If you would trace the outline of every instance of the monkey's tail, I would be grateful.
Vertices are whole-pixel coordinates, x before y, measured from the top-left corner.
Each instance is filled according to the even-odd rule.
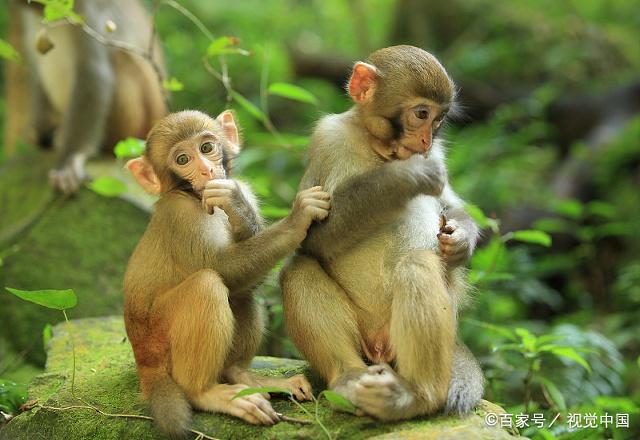
[[[191,421],[191,409],[184,393],[172,378],[168,375],[164,375],[153,382],[151,389],[149,401],[152,415],[158,427],[173,439],[180,439],[185,437],[188,431]]]

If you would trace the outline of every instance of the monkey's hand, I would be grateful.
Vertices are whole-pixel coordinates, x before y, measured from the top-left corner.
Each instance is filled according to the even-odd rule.
[[[470,234],[454,219],[446,220],[444,215],[441,217],[440,230],[437,236],[439,244],[439,250],[441,255],[449,266],[457,266],[465,264],[471,256],[472,248],[470,244]]]
[[[330,203],[330,194],[323,191],[319,185],[314,187],[300,191],[296,196],[291,212],[287,218],[292,222],[294,230],[300,234],[300,242],[306,237],[306,232],[313,221],[319,221],[323,220],[329,215]]]
[[[86,155],[79,153],[72,156],[64,162],[62,166],[51,170],[49,173],[49,179],[50,183],[55,189],[59,190],[68,195],[73,194],[78,191],[82,182],[86,177],[85,169]]]
[[[242,198],[238,184],[233,179],[215,179],[207,182],[203,191],[202,198],[203,207],[207,210],[209,214],[213,214],[215,206],[223,209],[228,216],[233,216],[234,209],[237,209],[242,202]]]
[[[397,168],[408,186],[414,188],[418,193],[433,196],[439,196],[443,190],[447,180],[446,170],[442,161],[433,157],[426,158],[422,155],[414,154],[410,159],[391,162],[388,166],[392,166]]]

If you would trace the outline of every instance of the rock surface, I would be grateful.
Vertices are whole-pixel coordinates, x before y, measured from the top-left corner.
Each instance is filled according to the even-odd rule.
[[[16,417],[0,430],[0,440],[50,439],[99,440],[124,439],[157,439],[164,438],[149,420],[117,416],[122,415],[148,415],[147,407],[137,393],[137,380],[132,352],[120,317],[73,320],[70,325],[60,324],[54,328],[54,336],[49,345],[46,372],[32,380],[29,397],[44,407],[36,406]],[[502,412],[499,407],[484,401],[474,413],[467,417],[434,417],[396,423],[383,424],[367,417],[359,417],[333,411],[323,399],[318,408],[319,419],[333,438],[346,439],[378,438],[383,439],[513,439],[509,432],[484,425],[484,415],[488,412]],[[304,425],[282,422],[272,427],[256,427],[224,415],[196,413],[192,428],[214,438],[225,439],[316,439],[329,438],[318,423]],[[261,357],[254,360],[253,367],[264,374],[291,374],[302,372],[309,374],[305,362]],[[274,396],[271,401],[277,411],[291,417],[310,420],[315,410],[315,403],[302,404],[308,414],[290,401]],[[75,344],[76,355],[75,398],[72,393],[72,339]],[[322,388],[318,381],[312,378],[316,395]],[[195,432],[190,438],[199,438]],[[90,405],[96,409],[86,409]]]
[[[73,197],[67,198],[53,192],[46,181],[52,160],[49,155],[33,153],[2,164],[0,168],[0,281],[1,293],[0,334],[12,343],[15,352],[26,352],[26,359],[40,365],[44,365],[45,357],[41,336],[44,325],[60,322],[63,318],[62,314],[21,300],[4,291],[4,286],[27,290],[56,289],[74,289],[79,299],[78,306],[70,313],[74,318],[102,316],[122,313],[122,281],[128,258],[147,225],[150,213],[120,199],[100,196],[87,189],[82,189]],[[121,165],[111,161],[111,169],[122,169]]]

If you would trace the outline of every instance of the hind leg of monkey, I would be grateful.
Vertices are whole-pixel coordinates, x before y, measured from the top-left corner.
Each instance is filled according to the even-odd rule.
[[[368,414],[384,420],[397,420],[434,412],[445,406],[450,382],[455,343],[456,323],[454,307],[447,288],[440,258],[432,251],[413,251],[399,261],[392,279],[393,297],[390,338],[396,353],[397,373],[387,365],[376,365],[369,367],[368,372],[357,380],[356,391],[356,404]]]
[[[445,411],[448,414],[464,414],[470,412],[482,397],[484,389],[484,377],[481,369],[476,359],[464,343],[458,342],[454,355],[452,372]]]
[[[303,375],[296,375],[288,378],[263,376],[246,370],[258,349],[261,342],[263,330],[263,322],[261,311],[252,295],[247,294],[233,299],[231,305],[236,321],[236,326],[231,351],[228,357],[223,375],[230,383],[247,385],[251,387],[276,387],[288,390],[299,400],[312,400],[312,387]]]
[[[297,255],[286,265],[281,274],[281,282],[286,326],[290,336],[312,366],[321,376],[331,388],[351,398],[346,387],[350,380],[366,371],[366,365],[362,359],[360,340],[360,335],[350,301],[343,290],[329,276],[315,259],[305,256]]]
[[[170,356],[169,371],[173,379],[185,393],[186,397],[193,406],[201,410],[226,413],[238,417],[255,424],[274,424],[278,418],[268,401],[260,395],[252,395],[232,400],[235,394],[247,386],[241,385],[218,384],[234,339],[235,318],[229,303],[228,290],[219,276],[214,270],[205,269],[197,272],[159,299],[154,306],[152,314],[168,317],[167,328]]]

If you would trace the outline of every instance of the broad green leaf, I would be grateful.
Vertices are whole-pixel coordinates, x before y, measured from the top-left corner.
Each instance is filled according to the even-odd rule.
[[[120,159],[137,157],[141,155],[144,151],[145,145],[144,141],[140,139],[132,137],[129,137],[120,141],[115,145],[114,149],[114,153],[116,157]]]
[[[343,396],[333,391],[329,390],[323,390],[318,397],[318,399],[323,396],[327,399],[331,405],[345,411],[352,413],[356,412],[356,408],[353,403]]]
[[[523,345],[528,352],[533,352],[535,349],[537,339],[535,335],[534,335],[524,328],[515,328],[515,332],[521,339]]]
[[[510,344],[493,345],[492,348],[493,353],[494,352],[507,351],[512,351],[521,352],[522,348],[520,344],[512,343],[508,343]]]
[[[560,391],[555,384],[551,381],[541,376],[539,379],[541,381],[542,385],[553,402],[558,408],[563,411],[566,410],[566,403],[564,397]]]
[[[67,18],[73,22],[78,23],[82,23],[83,21],[82,17],[73,11],[74,5],[74,0],[32,0],[45,6],[43,14],[45,23]]]
[[[486,283],[489,282],[511,281],[516,277],[513,274],[500,272],[494,272],[496,273],[475,270],[471,270],[469,274],[469,282],[472,284],[476,284],[480,282]]]
[[[521,230],[519,231],[515,231],[510,234],[509,238],[519,241],[528,243],[537,244],[547,247],[551,247],[551,237],[546,233],[542,231],[534,230]]]
[[[268,92],[269,94],[281,96],[290,99],[315,105],[319,104],[317,98],[311,93],[305,89],[298,86],[282,82],[274,82],[268,88]]]
[[[243,96],[237,92],[233,91],[232,94],[233,99],[242,107],[254,117],[260,121],[266,122],[267,118],[263,111],[250,101]]]
[[[239,43],[239,39],[235,37],[229,36],[224,36],[216,39],[210,43],[207,49],[207,57],[211,57],[220,55],[235,54],[247,56],[250,55],[250,51],[236,47]]]
[[[292,395],[291,391],[284,389],[276,387],[255,387],[253,388],[248,388],[241,391],[235,394],[232,400],[237,398],[254,394],[263,393],[273,393],[286,394],[290,396]]]
[[[557,356],[566,358],[574,361],[578,363],[590,373],[592,372],[591,368],[587,361],[574,349],[570,347],[565,347],[555,346],[557,347],[551,347],[549,350],[545,350]]]
[[[53,333],[51,324],[46,324],[43,329],[42,338],[43,336],[43,346],[45,350],[46,351],[47,351],[47,347],[49,343],[53,336]]]
[[[592,201],[587,204],[587,210],[590,215],[599,216],[607,219],[611,219],[615,218],[619,215],[615,206],[609,203],[601,201],[595,200],[597,201]]]
[[[77,302],[77,297],[72,289],[60,290],[49,290],[27,291],[6,287],[6,290],[22,299],[51,309],[64,310],[70,309],[76,306]]]
[[[464,321],[469,323],[492,331],[512,341],[518,341],[513,331],[506,327],[499,326],[475,320],[469,319],[464,319]]]
[[[570,222],[565,219],[561,218],[542,218],[534,222],[533,227],[538,230],[541,230],[548,233],[570,233],[574,227]]]
[[[169,78],[171,79],[164,79],[162,85],[165,90],[166,90],[174,92],[180,91],[184,89],[184,84],[176,78],[174,77]]]
[[[578,219],[582,217],[584,210],[584,206],[579,200],[571,199],[565,199],[563,200],[558,200],[553,203],[553,208],[556,213],[560,214],[573,219]]]
[[[470,215],[480,228],[485,228],[489,226],[489,222],[488,219],[483,212],[478,206],[470,204],[466,204],[465,207],[466,212]]]
[[[0,57],[7,60],[16,62],[20,61],[20,56],[18,52],[5,40],[0,38]]]
[[[104,176],[96,179],[88,184],[89,188],[98,194],[107,197],[114,197],[122,194],[127,191],[127,187],[125,183],[118,179],[113,177],[108,176]]]

